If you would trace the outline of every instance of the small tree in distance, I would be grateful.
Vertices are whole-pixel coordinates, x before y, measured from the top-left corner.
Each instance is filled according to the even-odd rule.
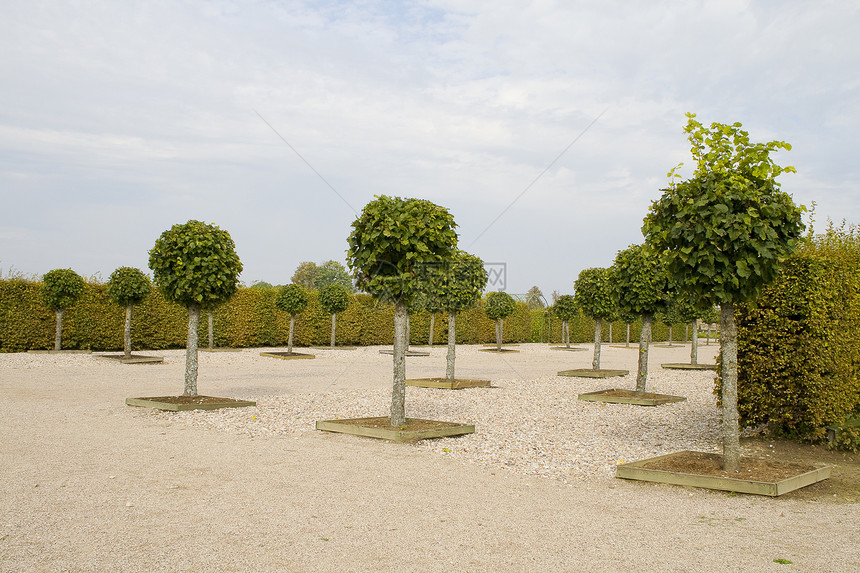
[[[576,306],[582,310],[584,314],[595,321],[594,346],[594,353],[592,369],[596,371],[600,369],[600,364],[602,329],[602,320],[611,318],[615,313],[615,304],[611,294],[610,285],[611,272],[604,268],[590,268],[582,270],[574,284],[574,299]]]
[[[661,261],[655,252],[645,245],[634,245],[617,253],[612,269],[612,295],[616,306],[623,316],[641,316],[642,322],[639,345],[639,352],[636,391],[641,393],[646,391],[648,356],[653,318],[656,313],[664,310],[668,294],[668,283],[666,273]]]
[[[560,295],[552,307],[553,312],[562,322],[562,343],[565,344],[566,348],[570,348],[569,326],[569,321],[576,317],[578,308],[572,295]]]
[[[341,284],[333,283],[325,287],[320,291],[319,298],[320,303],[324,311],[331,315],[331,333],[330,346],[335,348],[336,342],[336,315],[341,312],[347,309],[350,303],[350,294],[346,287]]]
[[[723,468],[732,473],[740,470],[740,454],[737,400],[737,332],[734,317],[735,302],[756,300],[763,286],[776,278],[781,261],[794,251],[804,228],[801,218],[802,208],[796,207],[790,196],[780,190],[775,178],[784,172],[793,172],[794,168],[777,166],[768,154],[779,149],[790,150],[790,145],[780,141],[752,144],[740,123],[728,124],[712,123],[708,129],[697,121],[694,114],[688,114],[686,130],[697,166],[692,178],[663,190],[662,197],[651,205],[642,229],[646,239],[664,258],[673,282],[683,291],[708,304],[719,304],[721,308],[721,392],[723,451]]]
[[[446,209],[425,200],[390,197],[382,195],[365,205],[360,215],[352,224],[353,229],[348,238],[348,262],[356,277],[356,286],[380,300],[395,303],[394,329],[393,378],[390,423],[394,428],[406,424],[405,408],[405,362],[407,309],[414,296],[421,291],[420,279],[415,273],[421,266],[440,263],[452,258],[457,244],[456,225],[452,216]]]
[[[288,354],[293,354],[293,339],[295,327],[295,316],[303,312],[308,303],[308,294],[304,287],[297,284],[292,284],[282,287],[275,301],[276,307],[290,315],[290,322],[288,340]]]
[[[202,308],[228,301],[238,289],[238,278],[243,266],[235,250],[235,245],[228,232],[213,225],[190,219],[186,224],[178,224],[162,233],[149,253],[149,267],[153,272],[156,285],[167,300],[174,301],[187,307],[189,313],[184,396],[197,396],[198,349],[200,312]]]
[[[130,358],[132,349],[131,340],[131,333],[132,311],[133,306],[140,303],[148,296],[152,289],[151,281],[147,275],[137,268],[129,267],[119,267],[110,276],[107,285],[107,293],[111,302],[120,306],[125,307],[126,311],[124,330],[124,352],[125,358]]]
[[[504,292],[496,291],[488,294],[486,300],[485,307],[485,311],[488,318],[495,321],[496,341],[497,351],[501,352],[503,339],[503,321],[515,311],[515,302],[511,296]]]
[[[64,312],[76,302],[84,292],[86,287],[85,281],[77,273],[70,269],[55,269],[47,272],[43,277],[40,293],[42,301],[49,309],[54,311],[56,315],[56,325],[54,351],[62,350],[62,323]]]

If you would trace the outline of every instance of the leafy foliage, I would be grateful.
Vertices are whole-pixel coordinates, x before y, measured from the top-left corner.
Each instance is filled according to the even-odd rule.
[[[308,290],[315,289],[315,281],[319,272],[319,268],[316,263],[308,261],[304,261],[299,264],[291,278],[292,284],[297,284]]]
[[[801,218],[802,208],[795,206],[789,195],[781,191],[773,178],[783,172],[794,171],[792,167],[780,168],[769,158],[768,152],[778,149],[790,149],[790,145],[780,142],[750,145],[747,132],[740,130],[740,123],[729,125],[715,123],[707,130],[689,114],[687,129],[698,166],[693,178],[663,190],[663,196],[652,204],[642,229],[648,243],[662,254],[673,281],[696,298],[714,304],[755,300],[763,285],[775,280],[780,262],[794,251],[804,227]]]
[[[582,270],[574,284],[574,300],[576,304],[583,312],[587,316],[593,319],[611,319],[616,312],[616,307],[612,296],[611,283],[612,274],[607,268],[591,268]]]
[[[530,288],[526,294],[526,302],[530,309],[543,309],[545,306],[543,294],[539,287],[535,285]]]
[[[576,317],[579,310],[577,305],[576,305],[574,297],[570,295],[562,295],[557,298],[555,303],[552,307],[552,313],[563,321],[569,321]]]
[[[492,292],[487,295],[484,307],[485,313],[490,320],[502,320],[514,313],[516,307],[514,299],[505,292],[498,291]]]
[[[363,209],[361,214],[352,224],[353,229],[348,239],[348,264],[356,275],[356,287],[382,300],[408,302],[419,290],[420,277],[415,276],[419,266],[442,262],[451,259],[457,244],[456,225],[451,214],[446,209],[425,200],[383,196],[368,203]]]
[[[344,266],[340,263],[334,260],[330,260],[317,267],[317,272],[313,282],[314,288],[321,291],[328,286],[333,284],[337,284],[345,288],[349,293],[354,292],[352,277]]]
[[[329,314],[337,314],[347,309],[350,302],[349,290],[341,284],[337,283],[332,283],[320,290],[319,295],[319,302],[325,312]]]
[[[611,288],[613,300],[617,308],[625,315],[655,314],[665,309],[669,287],[667,275],[658,255],[645,245],[633,245],[624,250],[618,252],[611,270],[612,275]]]
[[[308,303],[308,293],[305,288],[297,284],[291,284],[282,287],[279,292],[275,304],[277,308],[291,315],[299,314],[304,311]]]
[[[118,267],[110,276],[107,286],[107,293],[112,303],[125,307],[131,305],[136,305],[140,303],[150,294],[152,287],[149,277],[139,269],[131,267]]]
[[[43,277],[41,291],[42,302],[50,309],[55,311],[64,310],[72,306],[83,294],[86,286],[83,278],[71,269],[57,269],[46,272]]]
[[[482,292],[488,282],[488,275],[483,262],[480,258],[458,249],[451,259],[432,265],[423,265],[420,270],[421,288],[425,296],[425,309],[430,312],[461,311],[472,308],[480,301]]]
[[[209,307],[227,301],[238,290],[238,277],[243,268],[230,235],[216,226],[190,219],[186,224],[178,224],[162,233],[149,253],[149,266],[153,271],[156,285],[166,298],[188,307],[194,305]]]

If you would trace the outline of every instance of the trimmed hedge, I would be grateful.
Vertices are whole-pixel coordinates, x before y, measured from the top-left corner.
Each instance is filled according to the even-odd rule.
[[[860,257],[857,251],[822,248],[808,244],[803,250],[786,261],[775,283],[765,288],[756,304],[736,305],[736,320],[738,327],[738,407],[741,427],[767,424],[776,434],[810,440],[820,440],[825,436],[826,426],[842,421],[860,409]]]
[[[213,310],[214,345],[220,347],[286,346],[289,330],[289,315],[275,307],[276,289],[241,288],[231,299]],[[0,353],[53,348],[56,315],[44,306],[40,298],[40,283],[23,279],[0,279]],[[87,283],[85,291],[76,304],[66,311],[63,336],[65,348],[104,351],[123,350],[124,308],[110,303],[105,284]],[[133,309],[132,349],[184,348],[187,337],[187,309],[165,299],[154,286],[148,297]],[[355,294],[347,310],[337,315],[337,340],[339,345],[378,345],[393,344],[394,305],[379,303],[366,294]],[[321,308],[317,291],[310,291],[307,309],[296,317],[295,346],[327,345],[330,339],[331,317]],[[486,318],[483,308],[473,308],[458,315],[457,344],[493,343],[495,337],[494,322]],[[505,320],[505,342],[522,342],[532,339],[532,317],[526,303],[517,303],[515,313]],[[411,316],[411,344],[426,344],[429,335],[430,313],[420,312]],[[444,344],[447,340],[447,313],[436,315],[434,344]],[[203,311],[199,336],[201,347],[208,345],[207,312]]]
[[[532,329],[529,341],[536,342],[561,343],[561,319],[554,316],[550,316],[543,310],[532,310]],[[570,338],[571,344],[592,343],[594,338],[594,321],[585,316],[580,309],[574,318],[569,321]],[[626,342],[626,323],[620,320],[612,322],[612,340],[609,339],[609,323],[604,321],[602,329],[603,342],[617,344]],[[665,324],[655,321],[652,327],[652,342],[668,341],[668,328]],[[638,343],[641,327],[641,319],[637,319],[631,326],[630,338],[631,344]],[[673,329],[673,342],[684,341],[683,324]]]

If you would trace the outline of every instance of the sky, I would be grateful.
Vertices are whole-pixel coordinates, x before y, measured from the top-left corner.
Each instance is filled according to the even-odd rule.
[[[683,161],[681,176],[691,176],[694,164],[683,128],[690,111],[704,124],[741,122],[754,142],[782,140],[794,147],[775,155],[777,163],[798,169],[778,179],[796,203],[815,208],[816,230],[828,219],[860,223],[860,40],[860,3],[849,1],[660,1],[636,2],[427,0],[405,1],[74,1],[2,0],[0,16],[0,272],[36,277],[54,268],[71,268],[82,275],[105,281],[116,267],[133,266],[147,271],[148,252],[162,231],[193,218],[215,224],[231,234],[244,267],[241,282],[286,284],[301,261],[346,261],[347,238],[358,212],[377,195],[424,198],[449,209],[458,225],[459,247],[495,266],[494,286],[516,295],[536,285],[545,295],[570,293],[581,269],[611,266],[617,251],[642,242],[641,221],[668,182],[666,172]]]

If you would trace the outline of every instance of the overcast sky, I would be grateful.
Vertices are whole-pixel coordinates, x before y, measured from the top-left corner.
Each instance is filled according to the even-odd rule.
[[[611,265],[617,251],[642,241],[641,221],[673,166],[684,161],[683,176],[693,171],[683,113],[693,111],[704,124],[741,122],[754,141],[787,140],[794,149],[777,153],[776,162],[798,170],[779,179],[798,204],[817,203],[816,218],[860,222],[860,40],[860,2],[736,1],[623,2],[430,0],[422,1],[67,1],[2,0],[0,12],[0,268],[35,275],[64,267],[105,280],[119,265],[147,269],[148,251],[162,231],[193,218],[215,224],[231,233],[244,266],[242,282],[287,283],[300,261],[344,260],[351,222],[366,203],[381,194],[428,199],[451,210],[458,225],[460,247],[490,262],[507,264],[507,292],[520,293],[537,284],[548,298],[553,290],[569,294],[580,269]]]

